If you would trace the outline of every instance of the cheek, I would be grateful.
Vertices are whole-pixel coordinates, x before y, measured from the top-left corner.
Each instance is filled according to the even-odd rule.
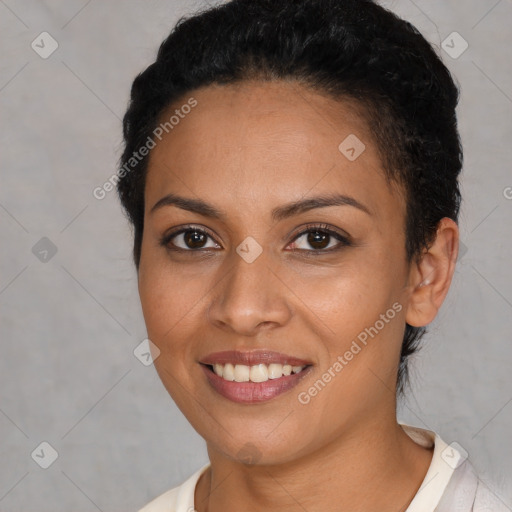
[[[383,266],[365,264],[363,256],[334,269],[329,269],[329,273],[321,277],[315,276],[295,277],[294,291],[315,314],[325,328],[325,335],[330,339],[350,338],[358,333],[362,328],[374,323],[380,313],[384,313],[392,305],[393,287],[390,277]]]
[[[172,397],[179,401],[180,387],[176,382],[180,383],[188,389],[194,388],[197,380],[201,376],[194,372],[201,371],[196,362],[201,348],[211,334],[211,327],[206,324],[206,310],[211,301],[211,295],[217,281],[215,271],[206,269],[205,264],[175,264],[167,258],[165,251],[157,251],[152,254],[147,253],[141,264],[139,276],[139,292],[144,319],[149,339],[159,348],[160,354],[154,364]]]
[[[139,292],[143,313],[149,336],[166,344],[166,340],[177,339],[176,334],[185,332],[194,325],[197,325],[197,317],[208,295],[208,289],[203,280],[193,277],[188,278],[184,273],[169,267],[165,268],[153,266],[142,274],[139,280]]]
[[[338,389],[333,395],[348,394],[353,397],[368,389],[376,379],[375,375],[382,375],[385,381],[398,360],[404,325],[403,313],[405,309],[400,300],[400,271],[389,256],[369,257],[362,255],[322,280],[303,279],[300,283],[302,291],[301,296],[307,298],[307,304],[314,314],[310,317],[321,319],[316,321],[319,330],[318,335],[323,341],[325,351],[320,362],[320,371],[325,372],[330,368],[336,375],[332,389]],[[341,356],[343,370],[338,364],[337,371],[331,368]],[[328,400],[327,393],[323,398]]]
[[[139,292],[144,319],[149,339],[157,346],[160,352],[154,363],[156,369],[162,382],[171,396],[182,409],[187,410],[187,398],[194,387],[194,379],[191,369],[196,367],[194,352],[196,346],[189,341],[197,338],[198,314],[201,307],[201,298],[205,296],[205,291],[201,286],[201,281],[196,279],[184,279],[183,274],[167,265],[150,265],[148,260],[139,275]]]

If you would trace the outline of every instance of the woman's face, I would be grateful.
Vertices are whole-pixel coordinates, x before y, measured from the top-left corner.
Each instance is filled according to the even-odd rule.
[[[209,448],[230,458],[273,463],[288,461],[328,445],[364,425],[374,425],[395,415],[395,381],[409,295],[405,245],[405,205],[401,196],[386,183],[379,155],[364,120],[348,104],[334,101],[295,84],[247,82],[237,85],[204,87],[193,92],[197,105],[180,111],[180,119],[151,150],[145,193],[145,216],[139,276],[139,291],[149,339],[161,350],[154,363],[163,384],[194,428],[206,439]],[[188,96],[161,116],[166,120],[188,100]],[[345,196],[329,207],[313,200]],[[189,204],[160,200],[170,194],[188,200]],[[290,375],[288,365],[306,368]],[[215,362],[219,377],[207,365]]]

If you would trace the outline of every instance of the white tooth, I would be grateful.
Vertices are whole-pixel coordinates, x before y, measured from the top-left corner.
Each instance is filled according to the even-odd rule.
[[[233,364],[229,363],[228,363],[224,365],[223,370],[223,375],[222,375],[224,379],[229,381],[233,381],[235,380],[234,373],[234,368]]]
[[[252,366],[251,365],[250,372],[250,380],[253,382],[264,382],[268,380],[268,370],[266,365],[264,364],[260,364]]]
[[[292,366],[287,364],[288,365],[283,365],[283,367],[282,371],[283,375],[287,376],[291,374],[292,370]]]
[[[268,378],[270,379],[274,379],[282,377],[283,373],[283,365],[275,363],[271,363],[268,367]]]
[[[292,368],[292,372],[295,373],[299,373],[304,367],[305,366],[293,366]]]
[[[214,371],[218,376],[222,377],[223,375],[223,365],[221,364],[214,364],[213,367]]]
[[[249,366],[237,364],[234,368],[234,380],[237,382],[248,382],[250,379],[250,368]]]

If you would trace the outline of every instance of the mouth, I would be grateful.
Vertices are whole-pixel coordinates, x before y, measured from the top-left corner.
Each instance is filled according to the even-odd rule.
[[[219,394],[233,402],[250,404],[267,401],[276,397],[291,389],[308,374],[314,364],[310,362],[292,356],[265,350],[248,352],[228,351],[211,354],[199,362],[211,387]]]
[[[248,366],[248,365],[228,363],[224,364],[217,363],[212,365],[202,364],[219,377],[228,382],[248,382],[259,383],[290,376],[290,375],[299,373],[311,365],[295,365],[274,363],[268,364],[261,363],[256,365]]]

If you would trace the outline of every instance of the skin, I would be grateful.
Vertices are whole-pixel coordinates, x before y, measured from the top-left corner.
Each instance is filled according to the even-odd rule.
[[[193,96],[199,104],[151,150],[145,193],[145,223],[138,279],[139,291],[149,339],[161,350],[154,364],[164,385],[186,418],[206,441],[211,467],[200,479],[195,491],[195,507],[199,512],[264,511],[405,510],[419,488],[431,461],[433,451],[415,444],[396,422],[395,382],[405,322],[418,327],[432,322],[448,291],[454,271],[458,248],[458,225],[447,217],[439,223],[436,241],[418,264],[407,265],[405,254],[405,202],[399,189],[386,183],[376,145],[358,108],[347,101],[335,101],[293,82],[250,82],[235,85],[203,87],[168,108],[162,120]],[[237,404],[221,396],[209,386],[198,361],[211,352],[268,348],[312,361],[313,369],[295,388],[263,404]],[[377,321],[397,301],[403,308],[308,404],[300,404],[297,393],[307,390],[348,349],[357,335]],[[349,205],[318,208],[273,222],[271,209],[291,202],[334,192],[351,196],[370,209],[371,215]],[[153,205],[168,193],[209,202],[226,215],[222,221],[169,205],[150,212]],[[210,232],[198,249],[188,248],[182,234],[171,240],[184,252],[171,251],[158,242],[166,232],[189,223]],[[332,236],[323,245],[309,245],[306,224],[322,224],[351,238],[351,245],[344,245]],[[349,161],[337,147],[350,134],[356,134],[367,148],[355,161]],[[237,254],[236,247],[249,235],[263,248],[260,256],[249,264]],[[244,464],[239,457],[248,448],[250,442],[253,464]],[[339,251],[325,252],[328,248],[339,246]]]

